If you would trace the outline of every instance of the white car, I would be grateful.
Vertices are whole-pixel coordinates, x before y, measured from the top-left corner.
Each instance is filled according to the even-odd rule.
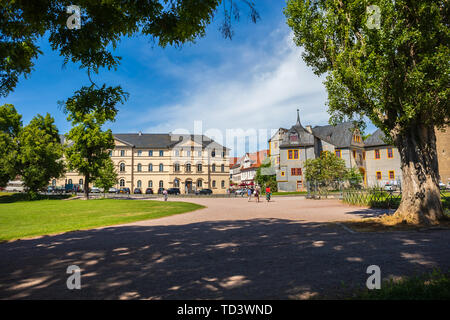
[[[447,186],[442,182],[439,182],[439,189],[444,190],[446,190]]]
[[[235,191],[236,196],[237,195],[241,195],[241,196],[246,194],[247,193],[245,189],[239,189]]]
[[[395,191],[397,190],[397,186],[393,184],[387,184],[384,186],[384,190],[387,191]]]
[[[101,193],[101,190],[97,187],[92,187],[90,191],[92,193]]]

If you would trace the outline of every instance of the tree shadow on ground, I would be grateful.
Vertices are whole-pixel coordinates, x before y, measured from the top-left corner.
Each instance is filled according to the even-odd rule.
[[[139,299],[302,299],[312,298],[322,295],[337,297],[343,290],[342,285],[359,288],[365,285],[367,267],[374,264],[380,266],[383,277],[405,275],[428,271],[435,267],[446,269],[450,266],[449,232],[403,232],[388,234],[350,233],[338,226],[278,219],[255,219],[251,220],[202,222],[185,225],[155,226],[125,226],[74,232],[28,240],[23,240],[0,244],[0,299],[107,299],[132,298]],[[66,281],[69,276],[66,272],[68,265],[78,265],[81,269],[81,290],[67,290]]]

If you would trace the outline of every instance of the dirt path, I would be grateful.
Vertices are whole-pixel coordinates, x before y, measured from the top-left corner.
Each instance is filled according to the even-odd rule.
[[[130,224],[0,244],[0,298],[77,299],[82,298],[95,299],[288,299],[308,298],[321,294],[332,294],[342,291],[342,285],[360,287],[365,284],[367,266],[375,264],[380,266],[383,277],[407,275],[428,271],[437,266],[446,271],[450,268],[450,231],[379,233],[350,233],[338,226],[323,222],[380,214],[379,211],[345,206],[334,200],[318,201],[295,198],[276,199],[273,203],[250,203],[245,199],[197,199],[193,202],[207,205],[209,208],[190,213]],[[68,290],[66,268],[74,264],[81,268],[81,290]]]

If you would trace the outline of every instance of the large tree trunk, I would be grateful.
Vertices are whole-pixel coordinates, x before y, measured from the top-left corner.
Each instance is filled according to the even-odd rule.
[[[424,224],[428,225],[437,224],[439,220],[443,218],[443,210],[438,183],[439,182],[438,161],[436,149],[436,139],[434,127],[421,125],[417,125],[408,129],[395,137],[396,144],[400,153],[401,159],[401,166],[403,175],[402,198],[400,205],[395,215],[404,219],[410,222]]]
[[[86,175],[84,181],[84,195],[86,200],[90,199],[89,198],[89,184],[90,176],[88,175]]]

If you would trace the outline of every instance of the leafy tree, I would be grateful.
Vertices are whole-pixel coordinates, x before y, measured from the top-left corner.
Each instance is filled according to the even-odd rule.
[[[305,172],[305,179],[311,183],[318,182],[319,189],[323,187],[327,189],[331,188],[337,180],[344,180],[347,175],[347,171],[344,159],[339,158],[334,154],[327,151],[323,151],[320,157],[314,159],[310,159],[306,160],[304,164]]]
[[[28,125],[23,128],[20,133],[18,139],[19,150],[17,159],[18,165],[18,170],[28,193],[33,196],[40,190],[48,185],[49,181],[53,178],[59,178],[64,171],[64,164],[62,159],[63,153],[62,147],[59,136],[59,132],[54,123],[54,120],[48,113],[45,117],[38,115],[33,118]]]
[[[31,74],[36,59],[42,54],[38,46],[38,41],[46,35],[53,50],[57,50],[66,62],[80,63],[80,67],[97,73],[100,68],[116,69],[121,57],[114,56],[111,50],[115,49],[123,36],[131,36],[136,33],[148,36],[163,47],[170,45],[179,46],[186,42],[194,42],[196,38],[204,36],[206,27],[212,20],[221,3],[223,4],[225,19],[221,29],[225,37],[232,37],[231,21],[239,19],[239,2],[250,9],[251,18],[255,23],[259,18],[252,1],[212,0],[197,1],[193,0],[170,0],[127,1],[117,0],[102,1],[82,0],[76,1],[76,5],[80,7],[81,29],[69,29],[67,23],[72,21],[72,13],[67,13],[67,7],[73,3],[66,0],[1,0],[0,5],[0,74],[0,94],[5,96],[15,88],[21,75]]]
[[[107,193],[110,188],[117,184],[118,179],[118,175],[114,164],[110,157],[109,159],[108,157],[103,165],[99,171],[98,177],[96,178],[94,182],[95,186],[100,187],[98,188],[103,188],[104,192],[105,195]]]
[[[363,177],[361,173],[358,168],[354,167],[347,169],[347,170],[345,178],[349,183],[350,185],[350,187],[356,187],[360,186],[363,181]]]
[[[277,187],[276,174],[273,168],[271,163],[270,158],[265,158],[267,159],[264,159],[261,165],[256,171],[255,177],[254,180],[262,187],[262,191],[264,191],[266,187],[268,187],[269,186],[272,192],[276,192],[278,189]]]
[[[14,179],[17,174],[17,158],[18,150],[16,137],[17,138],[22,127],[21,116],[17,112],[14,106],[10,104],[7,104],[0,106],[0,187],[5,187],[8,181]]]
[[[289,0],[285,12],[288,24],[294,32],[294,42],[304,49],[303,58],[318,76],[326,74],[325,85],[327,89],[329,110],[334,121],[344,117],[359,118],[366,116],[389,137],[399,150],[404,181],[402,199],[396,215],[407,220],[434,225],[444,215],[438,187],[438,162],[436,150],[435,128],[440,129],[450,123],[449,93],[450,57],[449,1],[445,0],[419,0],[415,1],[401,0],[375,0],[371,1],[361,0]],[[380,20],[377,12],[370,9],[368,5],[375,5],[379,8]]]
[[[69,170],[77,171],[84,176],[84,193],[87,200],[89,197],[89,183],[99,177],[102,169],[105,163],[109,158],[109,150],[114,149],[114,139],[111,130],[102,131],[103,124],[107,121],[113,121],[117,113],[116,103],[124,103],[128,96],[124,93],[120,87],[110,88],[101,87],[97,89],[93,86],[89,86],[77,91],[74,96],[70,98],[65,102],[61,102],[68,119],[72,123],[73,127],[66,136],[68,142],[65,149],[66,158]]]

